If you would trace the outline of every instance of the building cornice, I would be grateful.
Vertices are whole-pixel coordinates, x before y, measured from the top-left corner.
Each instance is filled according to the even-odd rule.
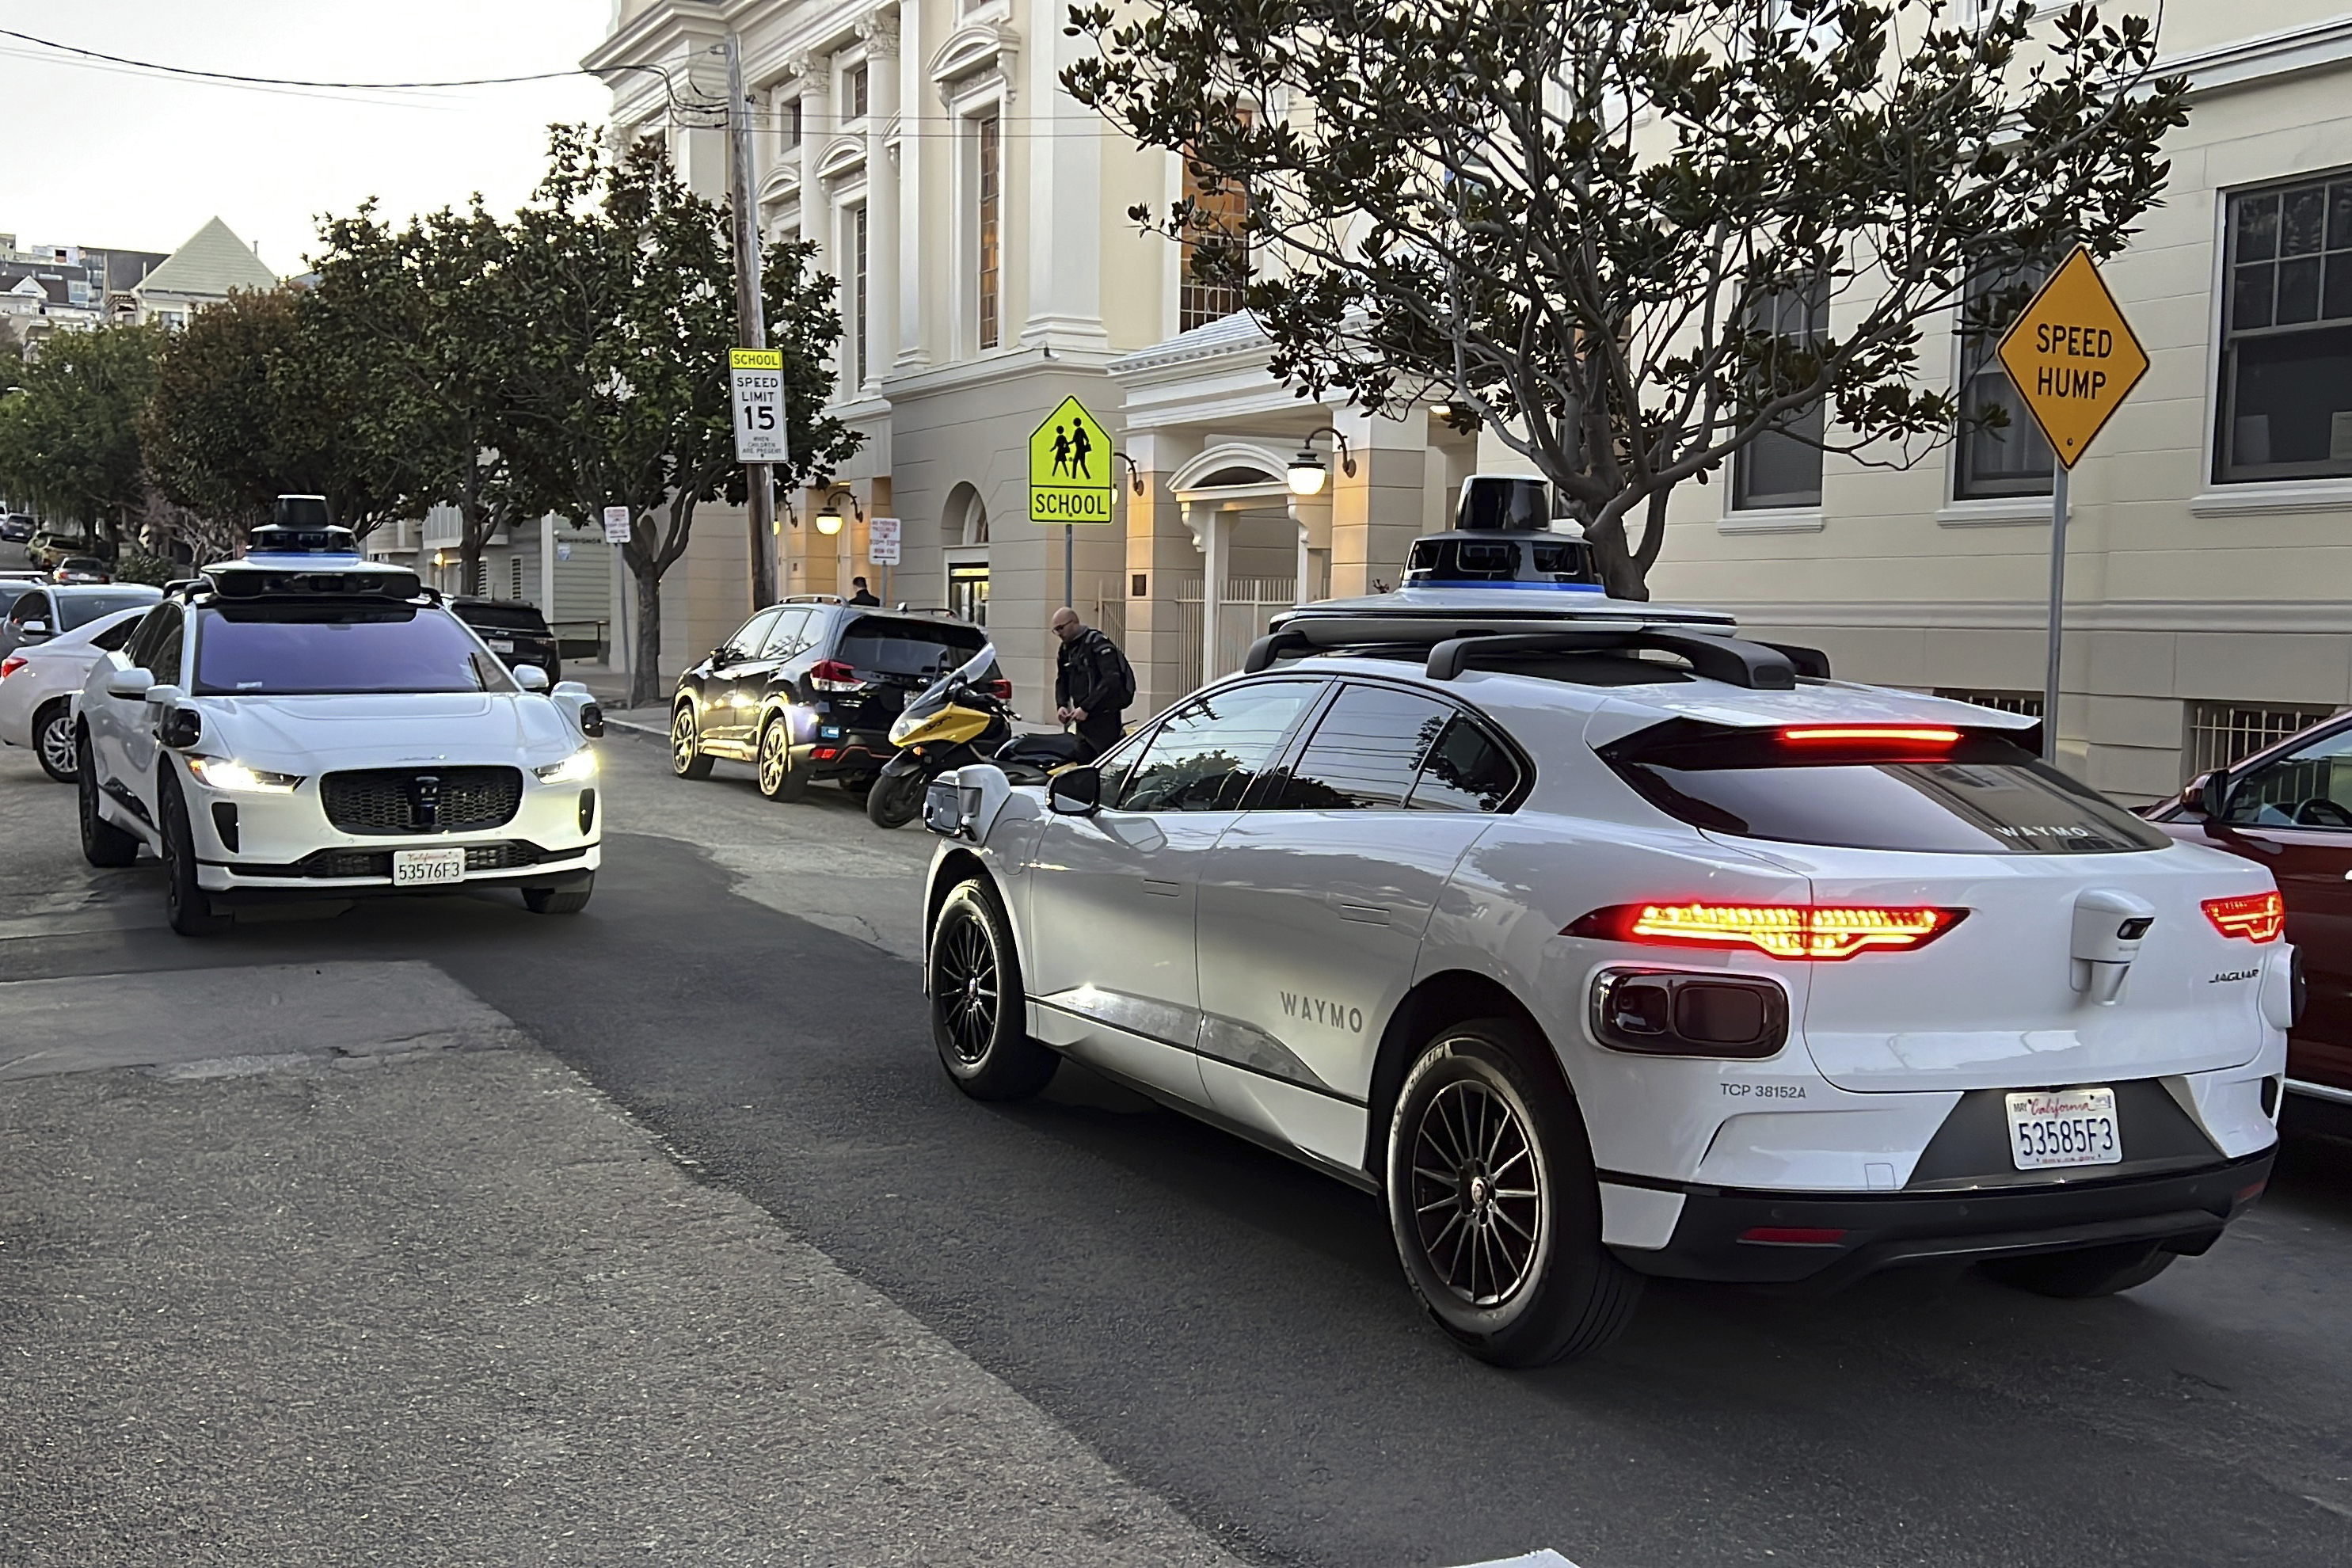
[[[2192,96],[2209,96],[2303,74],[2352,64],[2352,13],[2158,60],[2155,76],[2186,75],[2189,79]]]

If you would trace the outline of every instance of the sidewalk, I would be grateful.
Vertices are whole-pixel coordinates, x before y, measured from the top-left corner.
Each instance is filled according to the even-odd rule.
[[[738,1194],[699,1183],[602,1095],[429,963],[354,962],[0,984],[0,1014],[16,1022],[0,1060],[0,1557],[13,1564],[1224,1564],[1232,1560],[1164,1504],[1133,1486],[1020,1395]]]

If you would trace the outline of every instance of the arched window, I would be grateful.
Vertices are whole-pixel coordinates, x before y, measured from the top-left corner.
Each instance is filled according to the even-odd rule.
[[[960,482],[950,492],[941,516],[943,541],[954,544],[977,545],[989,543],[989,524],[985,506],[975,487],[968,482]]]

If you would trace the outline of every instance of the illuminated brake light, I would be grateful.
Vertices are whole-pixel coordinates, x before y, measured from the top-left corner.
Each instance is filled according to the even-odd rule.
[[[1872,951],[1911,951],[1926,946],[1957,925],[1969,911],[1951,908],[1725,904],[1625,904],[1595,910],[1567,927],[1565,934],[1644,944],[1750,948],[1781,959],[1837,961]]]
[[[1848,743],[1885,743],[1947,746],[1955,744],[1962,738],[1960,731],[1939,727],[1866,725],[1787,727],[1780,731],[1782,740],[1794,743],[1843,742]]]
[[[2203,900],[2201,909],[2212,925],[2223,937],[2242,939],[2259,944],[2276,941],[2283,933],[2285,912],[2282,896],[2275,890],[2260,894]]]
[[[1012,684],[1008,679],[1001,678],[981,683],[982,689],[990,695],[1003,701],[1011,702],[1013,693]]]

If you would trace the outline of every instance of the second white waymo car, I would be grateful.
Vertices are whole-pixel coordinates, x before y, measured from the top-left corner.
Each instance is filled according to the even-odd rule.
[[[2174,842],[2038,759],[2032,719],[1832,679],[1817,655],[1739,639],[1723,616],[1583,597],[1499,610],[1497,595],[1422,589],[1296,612],[1254,649],[1245,672],[1181,701],[1098,763],[1026,789],[980,765],[934,784],[926,820],[943,836],[928,884],[929,988],[939,1054],[959,1085],[982,1099],[1034,1093],[1066,1054],[1196,1115],[1384,1195],[1404,1272],[1433,1319],[1480,1357],[1536,1365],[1602,1344],[1629,1319],[1643,1276],[1829,1284],[1887,1266],[1964,1259],[2044,1294],[2096,1295],[2130,1287],[2210,1245],[2265,1185],[2297,977],[2272,879],[2242,860]]]

